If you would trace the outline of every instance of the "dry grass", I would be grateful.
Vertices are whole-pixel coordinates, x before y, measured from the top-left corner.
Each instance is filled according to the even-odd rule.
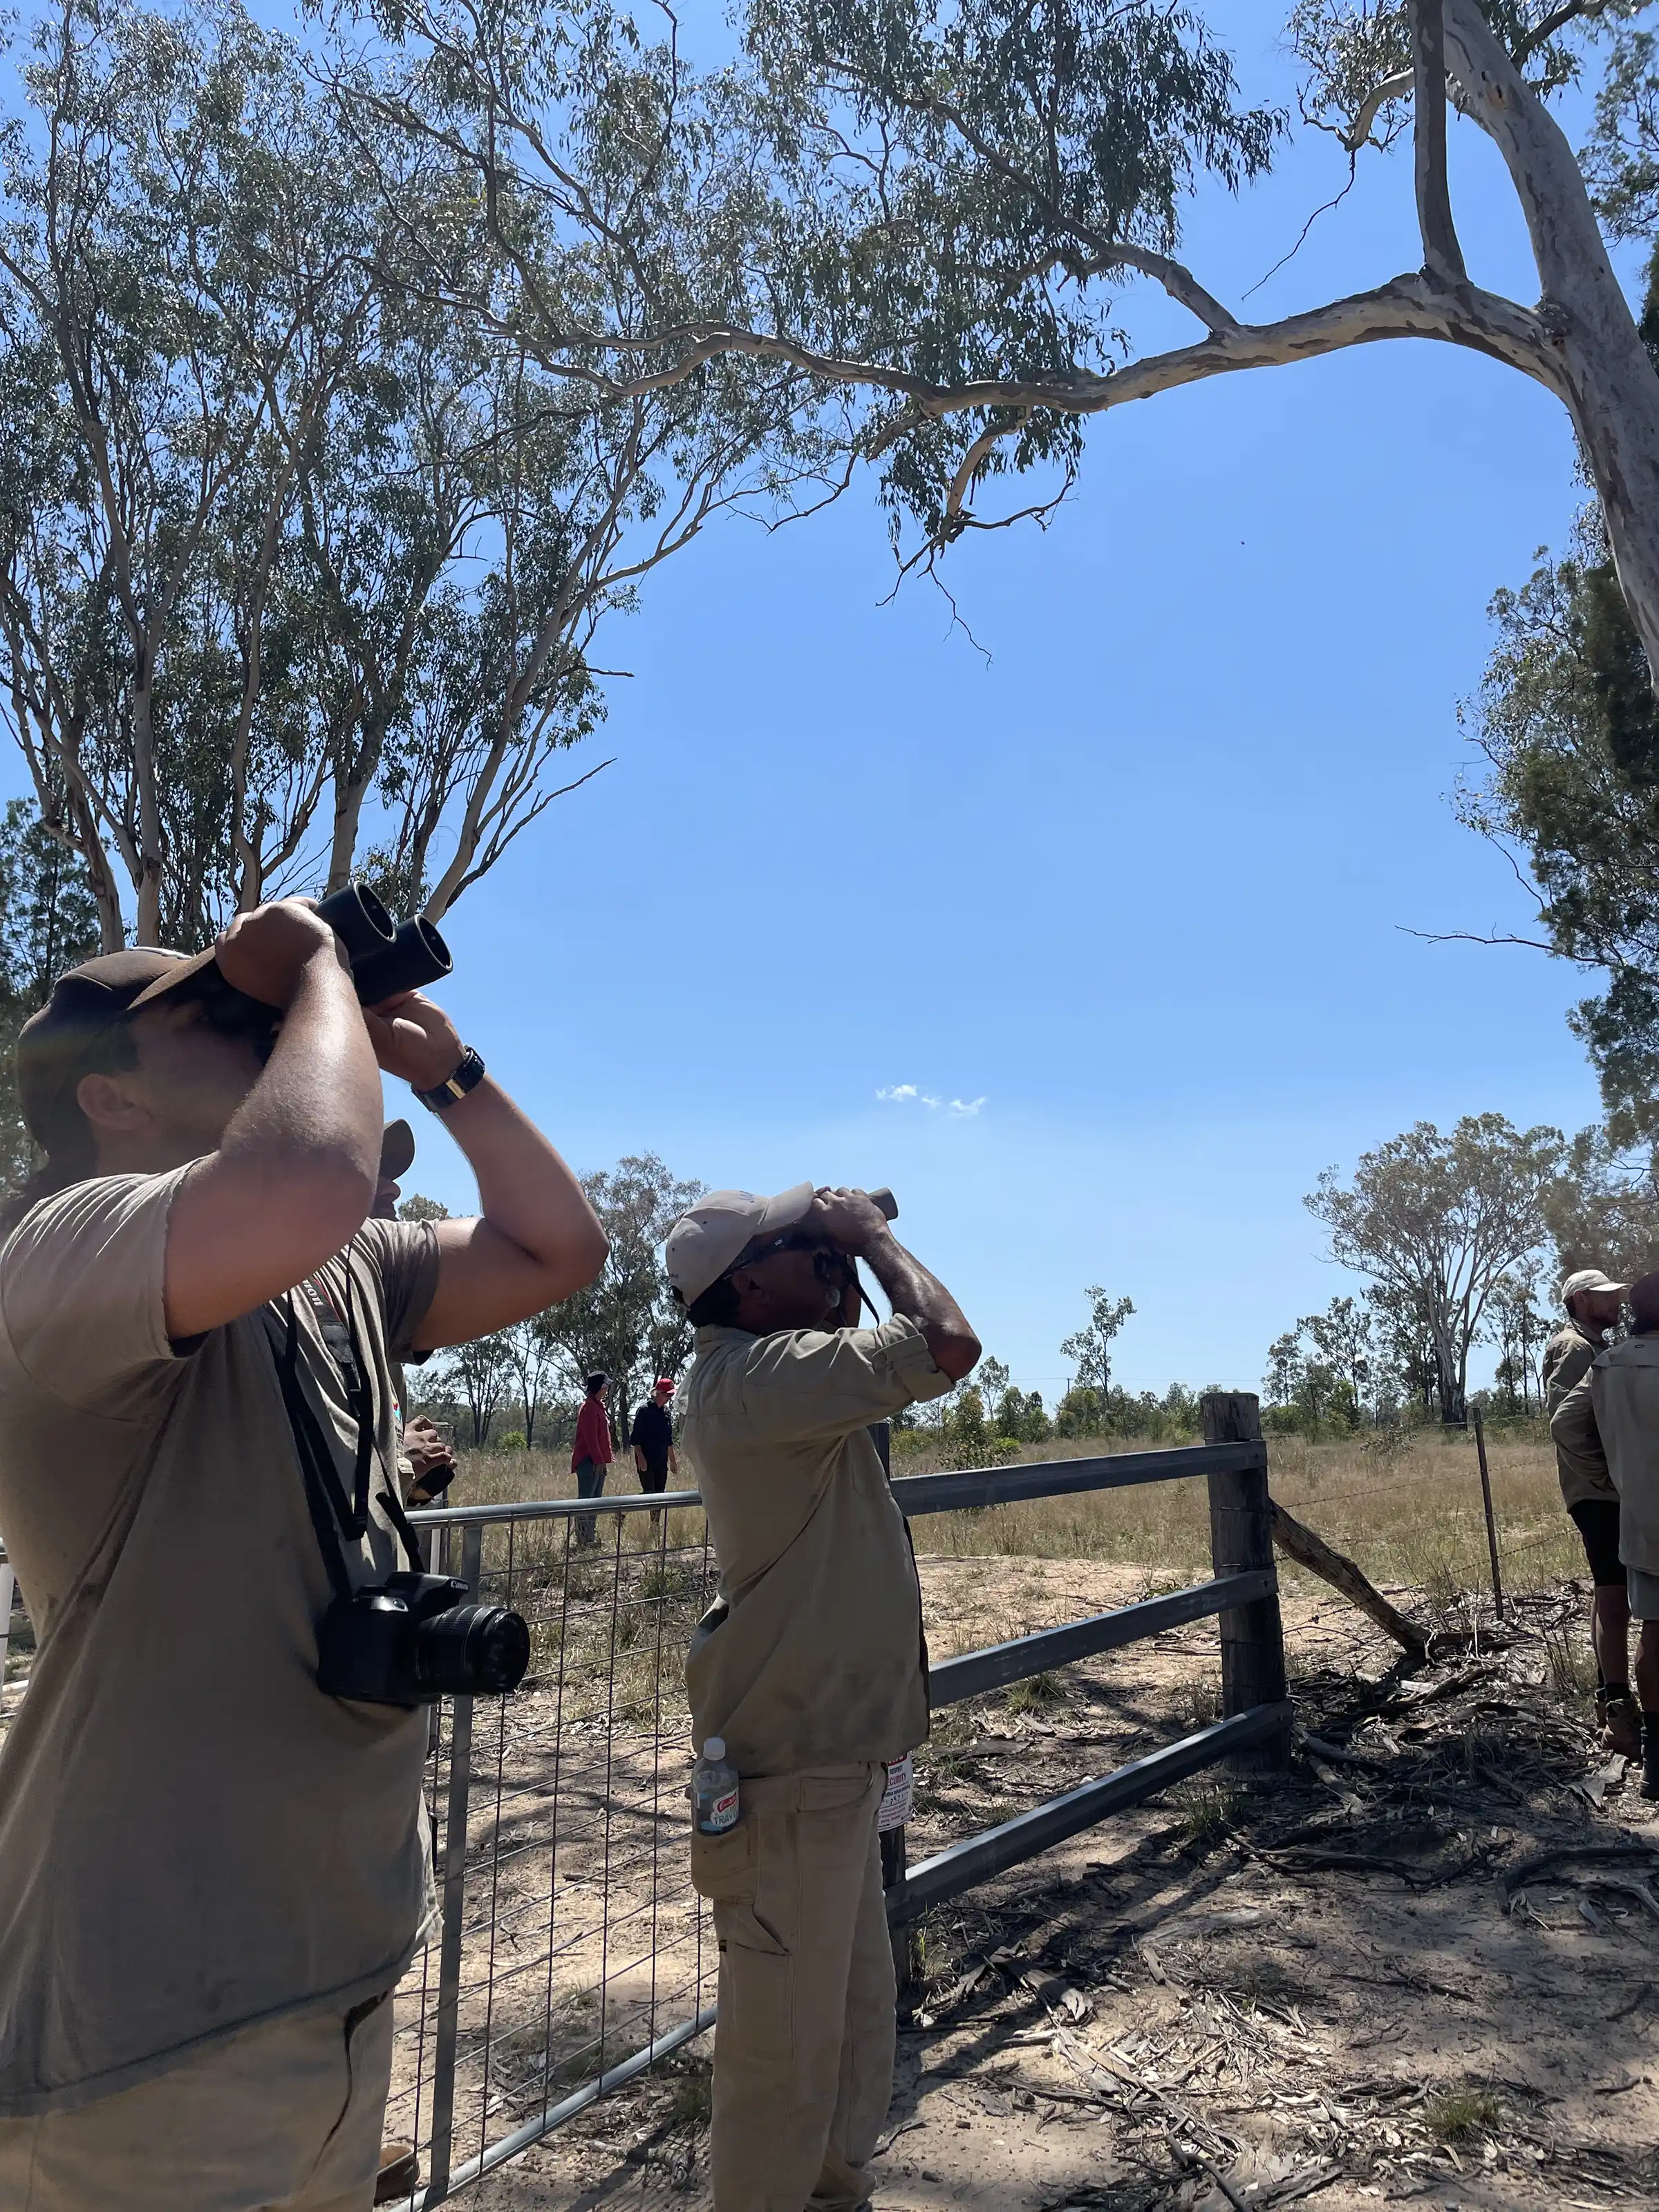
[[[1427,1431],[1378,1450],[1364,1439],[1310,1444],[1297,1437],[1272,1439],[1268,1448],[1272,1494],[1382,1585],[1421,1588],[1439,1611],[1454,1612],[1460,1592],[1489,1587],[1490,1574],[1477,1458],[1473,1437]],[[919,1547],[931,1553],[1103,1559],[1190,1578],[1209,1564],[1206,1488],[1198,1480],[1177,1480],[933,1516],[916,1528]],[[1487,1440],[1501,1561],[1506,1590],[1539,1589],[1583,1570],[1578,1539],[1562,1507],[1553,1449],[1542,1438],[1524,1434]],[[1121,1440],[1092,1440],[1027,1450],[1026,1460],[1137,1448]]]
[[[1489,1587],[1489,1571],[1476,1452],[1472,1436],[1421,1431],[1380,1448],[1365,1436],[1332,1443],[1277,1437],[1268,1443],[1273,1495],[1382,1584],[1422,1589],[1437,1613],[1455,1613],[1461,1593]],[[1206,1486],[1197,1480],[1179,1480],[929,1516],[915,1528],[919,1551],[947,1556],[1007,1555],[1052,1559],[1097,1559],[1143,1566],[1172,1587],[1202,1572],[1210,1559]],[[1584,1569],[1577,1534],[1562,1510],[1553,1451],[1542,1435],[1522,1432],[1487,1440],[1504,1587],[1518,1593],[1549,1586]],[[559,1457],[536,1450],[467,1454],[456,1495],[467,1503],[573,1494],[574,1480]],[[1122,1439],[1079,1439],[1026,1449],[1027,1462],[1137,1449]],[[632,1516],[623,1528],[626,1548],[654,1548],[647,1517]],[[671,1517],[670,1546],[695,1544],[701,1535],[696,1516]],[[632,1468],[617,1466],[611,1477],[617,1491],[634,1492]],[[926,1453],[905,1459],[903,1472],[928,1472],[932,1462]]]

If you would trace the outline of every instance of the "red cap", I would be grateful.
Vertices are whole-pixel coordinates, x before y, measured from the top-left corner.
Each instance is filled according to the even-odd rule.
[[[672,1379],[668,1377],[659,1377],[653,1387],[654,1390],[665,1391],[671,1395],[674,1393],[676,1386]]]

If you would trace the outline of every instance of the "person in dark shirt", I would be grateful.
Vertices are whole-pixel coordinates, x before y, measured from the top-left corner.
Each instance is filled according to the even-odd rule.
[[[629,1435],[641,1492],[660,1493],[665,1489],[669,1473],[678,1475],[678,1456],[673,1444],[672,1422],[668,1409],[676,1386],[671,1378],[659,1377],[649,1399],[638,1407]],[[651,1517],[653,1532],[660,1528],[662,1516],[653,1511]]]

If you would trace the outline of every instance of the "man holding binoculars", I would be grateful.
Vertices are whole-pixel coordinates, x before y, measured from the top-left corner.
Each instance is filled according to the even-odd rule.
[[[489,1079],[438,1007],[409,992],[365,1008],[341,936],[307,902],[285,900],[238,917],[210,956],[133,950],[98,957],[64,976],[19,1041],[19,1092],[47,1164],[0,1231],[0,1524],[28,1595],[40,1644],[29,1693],[0,1755],[0,2201],[9,2211],[366,2212],[373,2197],[391,2060],[391,1990],[419,1940],[431,1889],[421,1789],[430,1698],[460,1678],[497,1689],[522,1665],[522,1623],[423,1571],[398,1493],[389,1361],[495,1330],[573,1293],[604,1263],[605,1236],[565,1163]],[[380,1071],[403,1078],[446,1122],[478,1177],[480,1218],[417,1224],[369,1218],[381,1143]]]
[[[693,1832],[692,1881],[713,1905],[720,1963],[711,2151],[717,2212],[857,2212],[870,2193],[869,2164],[891,2098],[896,1987],[884,1907],[877,1820],[888,1768],[927,1735],[928,1711],[919,1587],[907,1532],[868,1426],[966,1376],[981,1348],[951,1295],[891,1236],[886,1212],[865,1192],[801,1186],[771,1199],[732,1190],[706,1196],[669,1233],[665,1268],[696,1332],[681,1441],[696,1464],[720,1577],[720,1600],[696,1628],[687,1669],[696,1745],[717,1738],[739,1777],[738,1822],[721,1833]],[[856,1261],[867,1263],[893,1309],[880,1326],[861,1329]]]

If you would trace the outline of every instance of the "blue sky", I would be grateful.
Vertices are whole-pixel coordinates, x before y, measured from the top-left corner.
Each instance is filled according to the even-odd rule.
[[[1583,983],[1535,953],[1424,943],[1405,931],[1516,927],[1528,914],[1507,865],[1456,825],[1444,800],[1466,755],[1455,711],[1480,678],[1490,593],[1565,532],[1578,498],[1568,424],[1554,403],[1517,375],[1449,348],[1391,344],[1164,397],[1095,425],[1078,494],[1051,527],[977,538],[951,553],[949,578],[989,665],[924,583],[884,606],[891,563],[869,486],[802,528],[726,527],[648,580],[641,614],[608,633],[614,767],[555,811],[452,917],[460,968],[450,1000],[490,1059],[584,1169],[649,1147],[684,1175],[769,1189],[804,1177],[892,1184],[907,1237],[957,1290],[990,1348],[1052,1395],[1087,1283],[1134,1298],[1117,1371],[1133,1388],[1181,1379],[1256,1388],[1270,1338],[1346,1286],[1300,1201],[1319,1173],[1411,1123],[1491,1109],[1576,1128],[1595,1115],[1595,1090],[1562,1017]],[[1415,265],[1408,161],[1366,165],[1358,188],[1249,306],[1264,318]],[[1233,300],[1281,254],[1342,170],[1322,141],[1241,204],[1206,198],[1194,211],[1187,252],[1203,279]],[[1454,127],[1458,212],[1476,278],[1535,297],[1520,218],[1483,141]],[[1284,94],[1276,9],[1227,10],[1246,84]],[[465,1184],[434,1133],[416,1179],[458,1200]],[[1182,321],[1148,302],[1148,343]]]
[[[459,958],[447,1001],[489,1062],[583,1170],[648,1148],[683,1176],[769,1189],[805,1178],[893,1185],[907,1241],[955,1287],[989,1348],[1052,1398],[1091,1282],[1135,1300],[1117,1371],[1134,1389],[1180,1380],[1257,1388],[1268,1340],[1346,1286],[1300,1201],[1319,1174],[1411,1123],[1487,1109],[1576,1128],[1595,1115],[1595,1086],[1562,1018],[1584,981],[1534,953],[1421,942],[1406,931],[1516,927],[1528,914],[1506,863],[1457,827],[1445,802],[1467,751],[1455,718],[1488,650],[1487,599],[1565,533],[1579,497],[1568,424],[1555,402],[1511,371],[1443,346],[1390,344],[1163,397],[1094,425],[1079,490],[1052,526],[973,538],[950,555],[949,580],[989,664],[922,581],[886,605],[892,562],[869,482],[817,520],[775,534],[731,523],[645,581],[641,611],[602,635],[599,659],[630,671],[588,756],[617,764],[547,815],[444,924]],[[1364,164],[1358,187],[1247,307],[1265,319],[1416,264],[1408,155]],[[1236,304],[1342,179],[1334,144],[1298,141],[1242,204],[1206,194],[1193,211],[1186,254],[1204,281]],[[1485,142],[1453,125],[1456,205],[1473,274],[1525,300],[1536,295],[1519,214]],[[1278,7],[1224,10],[1247,88],[1288,97]],[[469,1182],[447,1139],[422,1117],[415,1185],[459,1206]],[[1160,301],[1136,300],[1136,327],[1150,347],[1191,330]]]

